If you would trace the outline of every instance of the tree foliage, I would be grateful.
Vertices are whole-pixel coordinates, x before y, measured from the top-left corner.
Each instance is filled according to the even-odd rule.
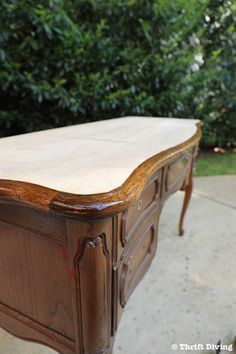
[[[209,146],[217,145],[232,146],[236,144],[235,92],[236,86],[235,76],[236,62],[235,3],[229,0],[109,0],[105,1],[99,0],[74,1],[68,0],[2,0],[0,16],[0,81],[1,85],[0,132],[1,136],[41,129],[127,115],[163,116],[174,117],[192,117],[202,119],[205,123],[203,144]]]

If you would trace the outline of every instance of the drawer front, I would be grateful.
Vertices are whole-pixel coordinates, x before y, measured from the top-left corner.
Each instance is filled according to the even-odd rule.
[[[142,221],[150,214],[151,210],[157,207],[160,197],[161,175],[161,171],[158,171],[147,184],[144,189],[140,197],[137,202],[130,206],[129,209],[124,212],[122,216],[121,235],[121,240],[123,246],[131,240],[135,231]]]
[[[170,164],[167,168],[165,179],[165,191],[169,193],[176,191],[181,187],[184,181],[186,174],[187,170],[190,166],[192,154],[192,152],[188,152],[181,157],[177,160]]]
[[[158,212],[156,208],[139,227],[135,232],[131,243],[125,252],[118,272],[119,282],[120,305],[124,307],[128,299],[139,282],[147,270],[155,254],[157,242],[157,230]]]

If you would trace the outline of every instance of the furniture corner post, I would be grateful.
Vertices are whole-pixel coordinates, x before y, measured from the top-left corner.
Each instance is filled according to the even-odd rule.
[[[109,231],[107,225],[103,229],[102,225],[105,222],[97,222],[88,224],[78,223],[77,243],[75,239],[71,240],[74,250],[73,264],[75,296],[75,308],[77,320],[76,326],[78,333],[76,354],[111,354],[113,342],[111,336],[111,248]],[[76,236],[72,234],[70,237]]]

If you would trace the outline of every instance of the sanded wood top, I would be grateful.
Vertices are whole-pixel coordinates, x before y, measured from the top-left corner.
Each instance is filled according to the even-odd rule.
[[[90,123],[42,131],[0,139],[0,180],[11,180],[32,183],[63,192],[78,194],[88,194],[105,193],[121,186],[137,167],[149,158],[161,152],[169,149],[190,139],[197,132],[196,120],[188,119],[162,118],[132,117],[121,118]]]

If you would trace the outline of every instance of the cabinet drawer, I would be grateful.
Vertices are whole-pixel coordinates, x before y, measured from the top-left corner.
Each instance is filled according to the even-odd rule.
[[[161,171],[158,171],[147,184],[144,189],[140,197],[137,202],[130,206],[129,209],[124,212],[122,216],[121,239],[123,246],[131,239],[135,231],[140,224],[148,215],[151,211],[153,209],[157,206],[159,199],[160,195],[161,177]]]
[[[192,152],[188,152],[172,163],[167,167],[167,170],[165,178],[165,191],[168,192],[173,192],[177,190],[181,187],[186,175],[186,172],[190,165],[192,154]]]
[[[157,230],[158,212],[156,208],[149,216],[140,226],[136,231],[132,239],[130,246],[125,251],[118,273],[119,280],[119,284],[120,303],[122,307],[124,307],[128,299],[139,282],[147,270],[154,256],[156,250],[157,238]]]

